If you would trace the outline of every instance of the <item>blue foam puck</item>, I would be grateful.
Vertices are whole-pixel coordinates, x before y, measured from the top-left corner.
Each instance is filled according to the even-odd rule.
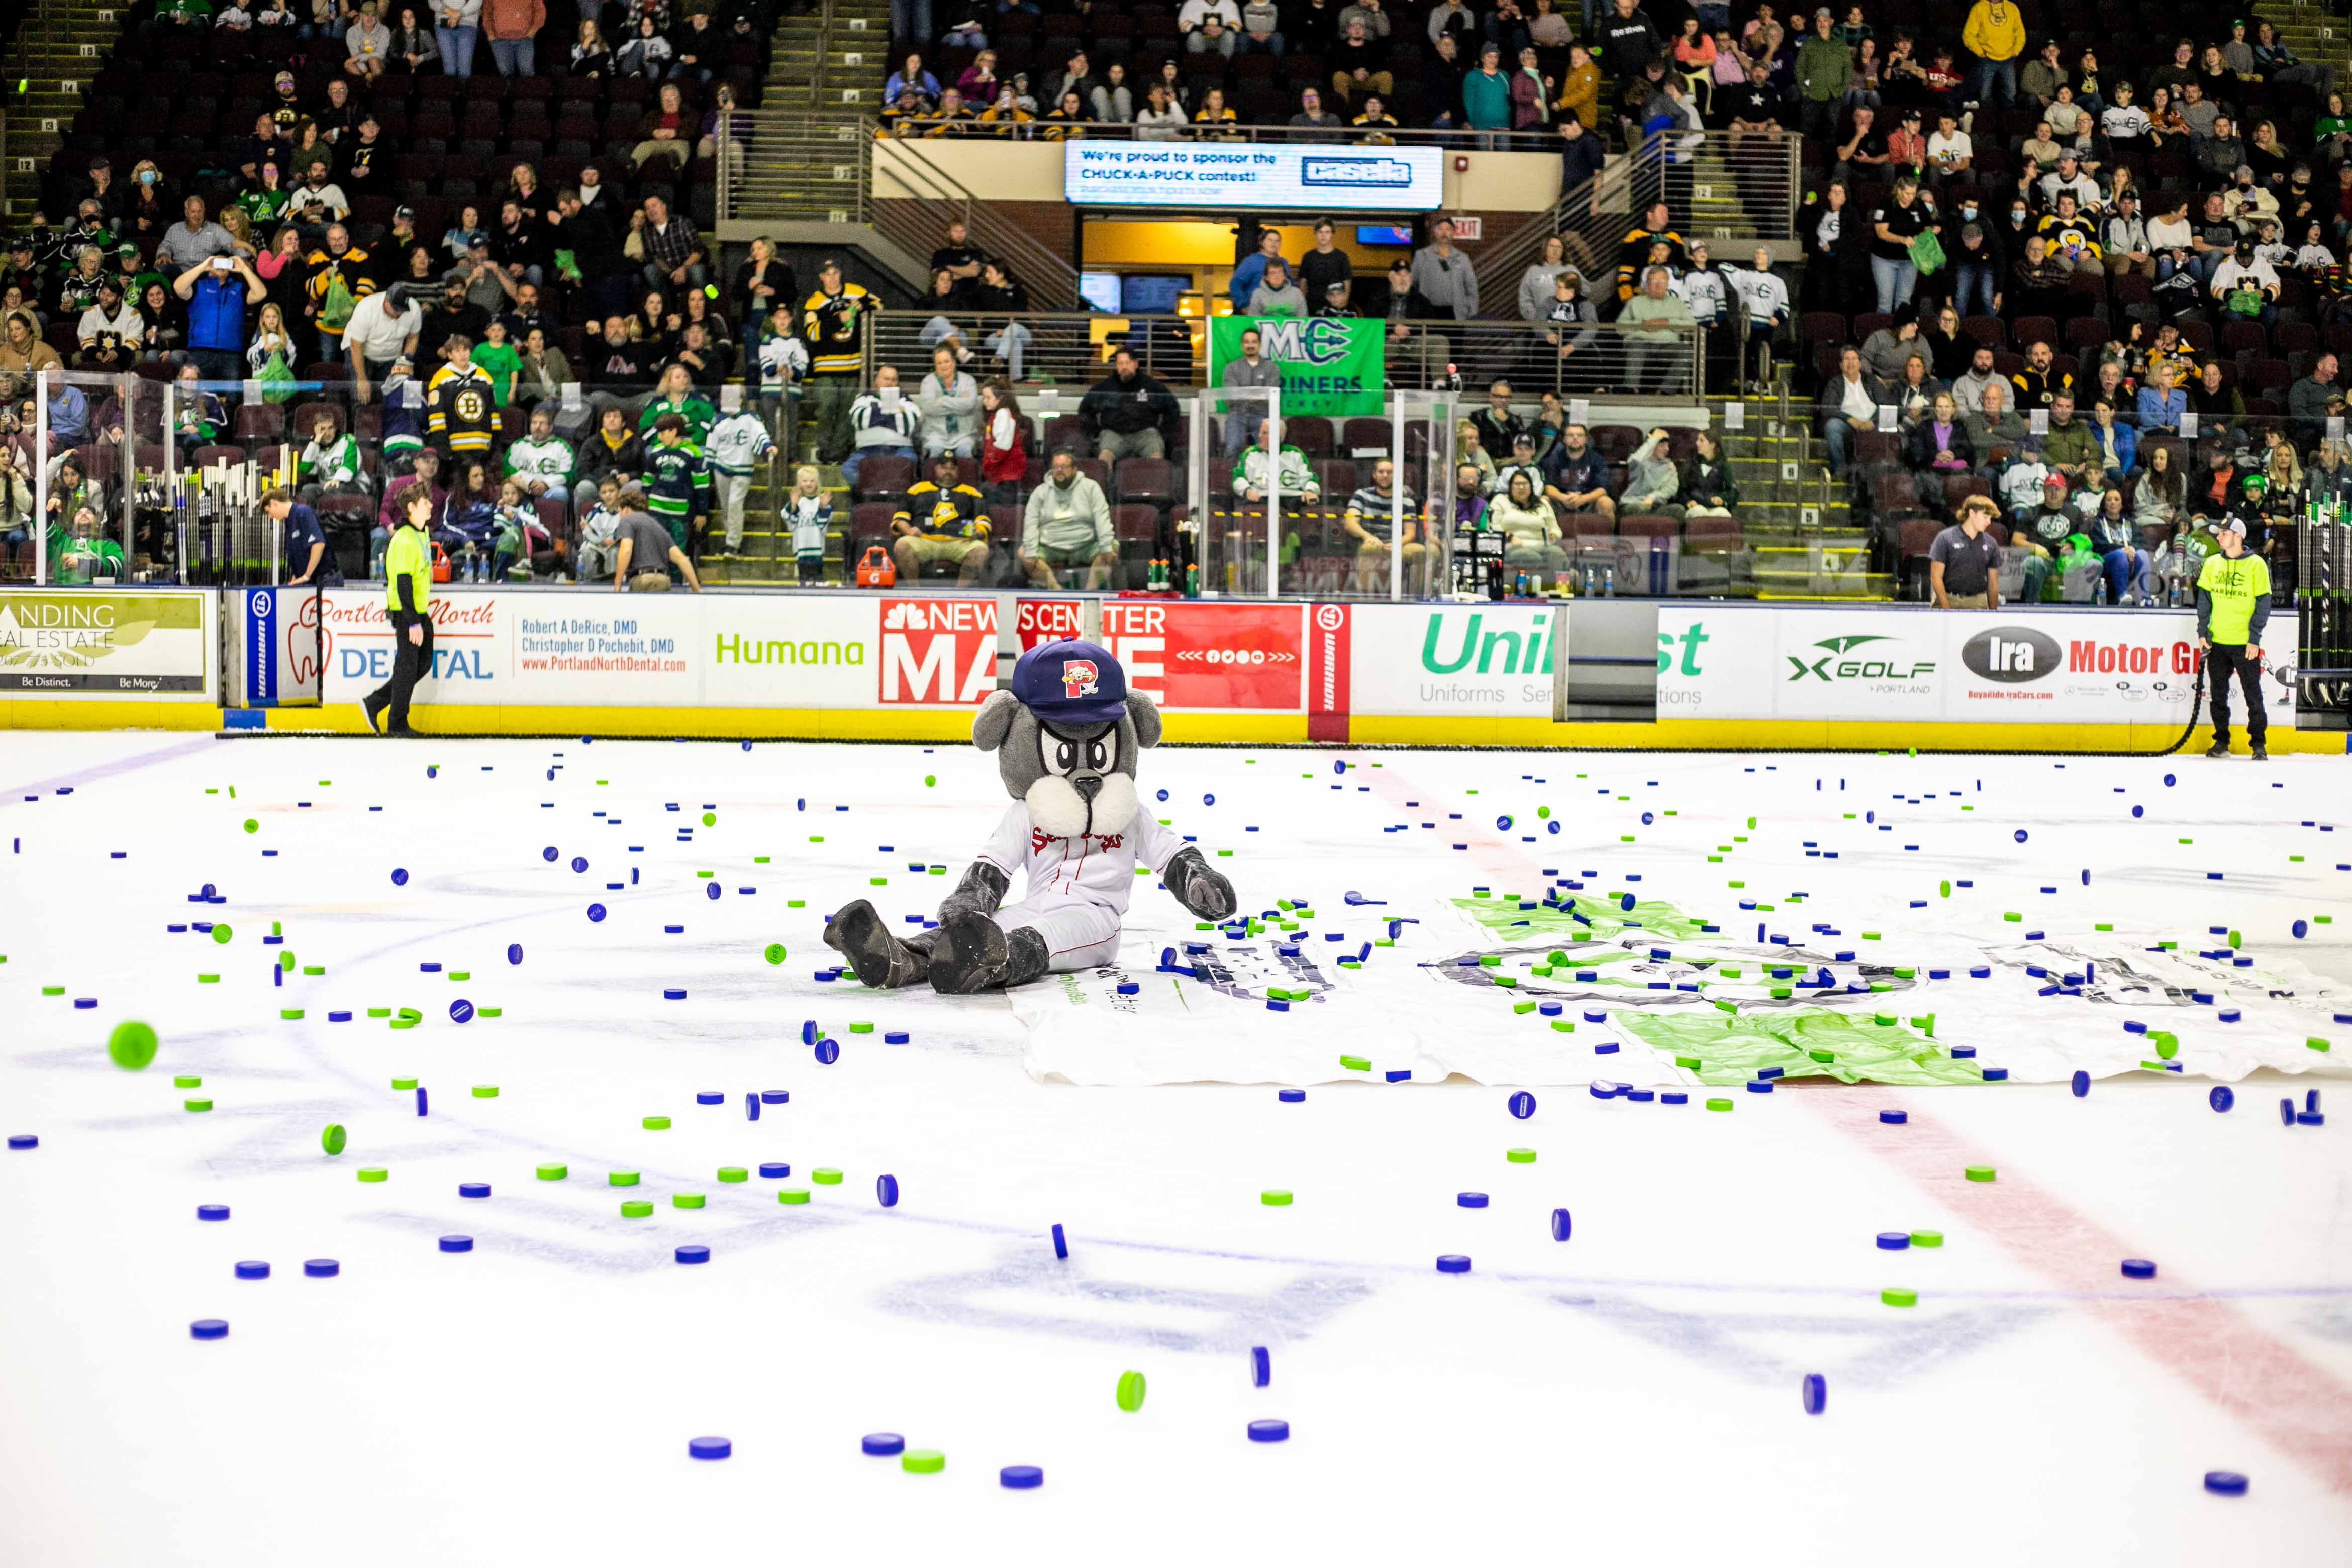
[[[1465,1274],[1471,1270],[1471,1258],[1463,1255],[1440,1255],[1436,1260],[1437,1271],[1454,1274]]]
[[[1744,1086],[1746,1091],[1753,1093],[1769,1093],[1774,1091],[1775,1084],[1772,1079],[1758,1078],[1748,1080]]]
[[[1271,1380],[1270,1351],[1266,1346],[1254,1346],[1251,1352],[1253,1385],[1258,1387],[1269,1386]]]
[[[443,972],[443,965],[437,962],[425,962],[419,963],[419,972],[425,973],[437,973]]]
[[[877,1199],[881,1207],[893,1207],[898,1204],[899,1197],[899,1184],[895,1175],[885,1173],[877,1178]]]
[[[766,1162],[760,1164],[759,1173],[763,1179],[782,1179],[790,1176],[792,1168],[789,1163],[780,1162]]]
[[[818,1041],[814,1047],[814,1058],[821,1065],[832,1065],[838,1061],[840,1055],[840,1047],[837,1042],[828,1037]]]
[[[7,1136],[7,1148],[13,1151],[28,1151],[38,1147],[38,1136],[31,1134],[16,1134]]]
[[[2091,1085],[2090,1076],[2086,1070],[2078,1069],[2072,1075],[2071,1083],[2072,1093],[2078,1098],[2085,1097],[2089,1092]]]
[[[768,1089],[759,1091],[759,1097],[762,1104],[771,1105],[788,1103],[790,1098],[789,1091],[782,1089]]]
[[[225,1221],[228,1219],[231,1212],[228,1205],[216,1204],[198,1205],[195,1216],[201,1221]]]
[[[2244,1496],[2249,1487],[2248,1478],[2242,1473],[2216,1470],[2206,1472],[2203,1479],[2204,1489],[2210,1492],[2226,1496]]]
[[[1516,1119],[1524,1120],[1530,1118],[1538,1108],[1537,1098],[1530,1092],[1522,1090],[1511,1093],[1507,1103],[1509,1113]]]
[[[724,1103],[726,1097],[722,1091],[697,1091],[696,1100],[698,1105],[716,1105]]]
[[[1127,995],[1136,994],[1139,993],[1139,984],[1133,982],[1122,982],[1118,984],[1117,991],[1118,994]]]
[[[1301,1089],[1282,1089],[1277,1091],[1278,1100],[1285,1103],[1302,1103],[1306,1098],[1306,1091]]]
[[[1250,1441],[1257,1443],[1272,1443],[1286,1441],[1290,1436],[1290,1429],[1286,1420],[1268,1418],[1251,1421],[1248,1425],[1247,1433]]]
[[[756,1092],[747,1091],[744,1097],[744,1108],[747,1120],[758,1120],[761,1115],[761,1101]]]
[[[722,889],[716,880],[706,884],[706,898],[714,901],[721,897]]]
[[[2121,1272],[2125,1277],[2136,1279],[2153,1279],[2157,1274],[2157,1266],[2152,1260],[2127,1258],[2121,1261]]]
[[[1051,1239],[1057,1259],[1066,1259],[1069,1255],[1066,1238],[1063,1226],[1057,1222],[1051,1226]]]
[[[698,1436],[689,1439],[688,1453],[691,1458],[707,1461],[722,1460],[731,1457],[731,1440],[722,1436]]]
[[[1383,1074],[1385,1080],[1391,1083],[1409,1080],[1412,1077],[1412,1069],[1386,1069]]]
[[[1907,1250],[1911,1245],[1911,1237],[1908,1232],[1903,1231],[1878,1232],[1875,1237],[1875,1246],[1879,1250],[1896,1251]]]
[[[2294,1118],[2296,1124],[2305,1126],[2320,1126],[2325,1124],[2325,1117],[2323,1113],[2313,1111],[2298,1112]]]
[[[475,1016],[474,1005],[468,999],[457,998],[449,1005],[448,1013],[453,1022],[463,1024],[469,1022]]]
[[[225,1339],[230,1330],[226,1321],[216,1319],[204,1319],[192,1321],[190,1325],[191,1338],[206,1341]]]
[[[910,1039],[909,1032],[902,1030],[886,1032],[884,1037],[885,1043],[895,1045],[908,1044]]]
[[[1900,1110],[1882,1110],[1878,1114],[1879,1121],[1885,1124],[1900,1125],[1907,1122],[1907,1112]]]
[[[457,1235],[444,1235],[438,1240],[439,1250],[445,1253],[468,1253],[474,1248],[474,1240],[470,1236]]]
[[[687,991],[683,988],[665,988],[663,994],[666,1000],[679,1001],[687,999]]]
[[[1550,1216],[1550,1230],[1554,1240],[1558,1242],[1569,1241],[1572,1233],[1572,1217],[1570,1210],[1563,1206],[1553,1210]]]
[[[394,868],[391,873],[391,880],[394,886],[404,886],[409,879],[409,873],[404,868]]]
[[[2293,1099],[2284,1097],[2279,1103],[2279,1110],[2283,1125],[2290,1126],[2294,1125],[2295,1113]]]
[[[462,1182],[457,1188],[460,1197],[471,1199],[483,1199],[491,1196],[491,1184],[485,1182]]]
[[[683,1265],[699,1265],[708,1263],[710,1255],[709,1247],[698,1244],[689,1244],[677,1247],[675,1251],[675,1260]]]
[[[1683,1105],[1688,1103],[1688,1094],[1684,1091],[1661,1091],[1658,1096],[1658,1103],[1668,1105]]]
[[[2231,1088],[2226,1085],[2215,1085],[2209,1093],[2209,1104],[2215,1112],[2226,1112],[2232,1109],[2234,1102],[2234,1093]]]
[[[1489,1206],[1489,1198],[1487,1194],[1481,1192],[1464,1191],[1457,1193],[1457,1206],[1465,1208],[1485,1208]]]
[[[1013,1465],[1001,1468],[1000,1483],[1002,1487],[1013,1489],[1033,1489],[1042,1486],[1045,1476],[1041,1468],[1028,1465]]]
[[[1821,1373],[1806,1373],[1801,1381],[1801,1402],[1806,1414],[1815,1415],[1822,1414],[1826,1406],[1826,1379]]]
[[[523,962],[524,951],[520,943],[510,943],[507,951],[507,959],[510,965],[519,965]]]
[[[343,1023],[351,1021],[352,1014],[349,1010],[331,1010],[328,1015],[328,1020],[331,1023]]]
[[[2000,1068],[1986,1068],[1981,1070],[1982,1079],[1987,1082],[2004,1081],[2009,1078],[2009,1069]]]
[[[265,1279],[270,1277],[271,1267],[267,1261],[238,1261],[234,1266],[234,1277],[240,1279]]]
[[[600,903],[591,903],[587,908],[586,916],[593,922],[600,922],[606,919],[606,907]]]
[[[585,857],[575,857],[571,863],[572,869],[577,874],[586,872],[589,864]]]
[[[340,1274],[340,1262],[335,1259],[320,1258],[306,1260],[303,1267],[306,1277],[314,1278],[333,1278]]]
[[[866,1435],[861,1440],[862,1450],[866,1456],[887,1457],[902,1454],[905,1447],[905,1439],[896,1433],[876,1433]]]
[[[558,859],[560,852],[555,846],[546,846],[542,851],[543,860],[551,863]]]

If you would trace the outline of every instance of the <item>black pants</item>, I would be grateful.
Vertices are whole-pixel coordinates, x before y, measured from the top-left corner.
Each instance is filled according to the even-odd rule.
[[[2247,731],[2251,744],[2259,747],[2265,745],[2267,721],[2261,687],[2262,668],[2258,648],[2242,645],[2213,644],[2205,654],[2205,664],[2211,701],[2215,742],[2226,745],[2231,740],[2230,683],[2233,673],[2243,693],[2248,710]]]
[[[389,615],[394,636],[394,657],[391,679],[368,700],[372,705],[380,699],[388,700],[387,732],[407,728],[412,692],[418,680],[433,668],[434,629],[429,616],[394,610]],[[412,645],[408,637],[408,627],[422,626],[421,643]]]

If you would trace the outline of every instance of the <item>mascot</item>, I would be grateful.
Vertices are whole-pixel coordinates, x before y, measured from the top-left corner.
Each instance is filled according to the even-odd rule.
[[[974,716],[973,742],[981,751],[997,752],[1000,775],[1013,801],[988,843],[940,908],[938,927],[900,940],[869,901],[858,899],[832,916],[823,937],[870,987],[902,987],[927,981],[940,994],[968,994],[1021,984],[1051,972],[1073,972],[1116,962],[1125,913],[1139,866],[1149,867],[1196,918],[1222,921],[1237,908],[1234,889],[1202,857],[1142,811],[1135,783],[1139,753],[1160,738],[1160,717],[1150,698],[1129,690],[1122,668],[1107,649],[1089,641],[1066,640],[1039,645],[1019,658],[1011,689],[992,693]],[[1003,906],[1013,878],[1024,869],[1028,879],[1023,901]]]

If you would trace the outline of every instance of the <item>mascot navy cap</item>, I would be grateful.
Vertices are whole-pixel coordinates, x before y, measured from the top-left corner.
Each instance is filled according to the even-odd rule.
[[[1115,657],[1102,646],[1078,638],[1040,644],[1021,656],[1014,668],[1012,689],[1013,696],[1043,723],[1067,726],[1116,722],[1125,714],[1128,689],[1124,672]]]

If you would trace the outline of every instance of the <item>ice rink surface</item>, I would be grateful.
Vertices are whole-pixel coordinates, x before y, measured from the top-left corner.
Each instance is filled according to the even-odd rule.
[[[824,913],[856,895],[895,918],[932,910],[1004,809],[992,760],[953,747],[256,739],[11,733],[0,747],[0,1132],[40,1141],[0,1156],[0,1564],[1042,1562],[1423,1561],[1507,1547],[1535,1562],[2335,1564],[2352,1555],[2352,765],[2334,761],[1160,750],[1143,759],[1145,805],[1201,843],[1265,930],[1205,933],[1139,877],[1120,969],[962,1000],[820,980]],[[109,1061],[110,1030],[151,1022],[162,1049],[142,1072]],[[931,1475],[860,1451],[877,1431],[946,1456]],[[1041,1466],[1041,1489],[1001,1488],[1004,1465]],[[2210,1470],[2248,1475],[2244,1497],[2208,1493]],[[732,1441],[724,1463],[688,1457],[700,1435]],[[1769,1094],[1743,1083],[1767,1059],[1789,1072]],[[2163,1034],[2180,1073],[2139,1068]],[[2325,1122],[2282,1125],[2315,1089]]]

